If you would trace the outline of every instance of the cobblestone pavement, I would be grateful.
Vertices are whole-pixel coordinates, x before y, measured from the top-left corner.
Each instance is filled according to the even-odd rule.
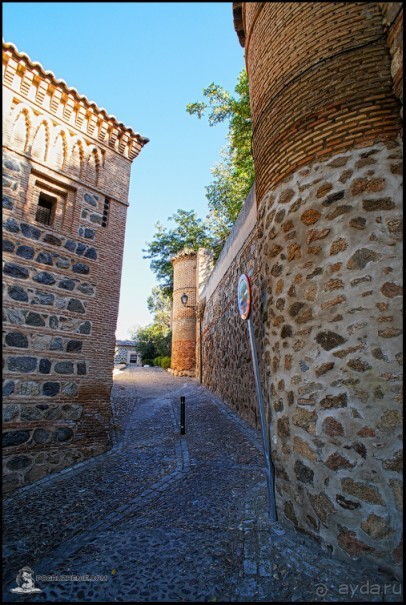
[[[401,601],[399,584],[391,577],[331,559],[316,543],[278,523],[270,524],[267,515],[266,486],[259,432],[249,426],[194,379],[173,377],[162,369],[134,368],[116,374],[112,395],[116,428],[116,443],[111,451],[24,488],[3,503],[4,585],[3,600],[8,601],[99,602],[132,601],[150,602],[363,601]],[[18,570],[24,566],[30,566],[35,572],[36,585],[43,592],[26,595],[11,594]],[[186,397],[186,434],[181,436],[179,430],[179,403],[181,394]]]

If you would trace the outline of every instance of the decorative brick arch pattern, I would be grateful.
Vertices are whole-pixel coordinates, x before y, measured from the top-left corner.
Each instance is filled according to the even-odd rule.
[[[79,179],[81,178],[84,165],[85,150],[86,144],[82,138],[78,136],[74,136],[71,140],[71,152],[69,156],[67,161],[66,168],[67,172],[75,176]]]
[[[54,126],[53,129],[50,148],[49,155],[49,163],[55,167],[60,170],[65,171],[68,157],[69,155],[69,149],[68,136],[65,129],[60,126]]]
[[[32,140],[28,143],[28,151],[29,155],[39,161],[43,162],[47,161],[51,137],[51,133],[53,129],[51,121],[42,115],[36,117],[34,123],[34,132]]]
[[[101,157],[100,150],[95,146],[88,151],[86,163],[85,178],[89,183],[93,185],[97,185],[99,177],[101,161]]]
[[[10,135],[11,143],[14,147],[20,151],[25,152],[31,139],[31,135],[32,125],[35,119],[32,109],[22,102],[16,106],[12,112],[11,117],[12,127]],[[24,119],[24,123],[20,122]]]

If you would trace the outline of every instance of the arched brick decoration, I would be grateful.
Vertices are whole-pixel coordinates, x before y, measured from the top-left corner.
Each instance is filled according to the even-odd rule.
[[[30,125],[28,116],[27,111],[23,109],[16,117],[12,128],[11,137],[12,144],[16,150],[25,151],[28,143],[29,137],[29,127]]]
[[[47,122],[43,121],[37,126],[31,148],[31,155],[34,159],[44,162],[46,159],[48,150],[50,135],[50,128]]]
[[[100,166],[100,161],[99,154],[97,149],[93,149],[90,153],[88,157],[86,168],[86,174],[85,179],[91,184],[96,185],[98,182]]]
[[[72,151],[68,159],[67,166],[67,170],[75,177],[80,178],[82,174],[84,158],[84,154],[83,145],[81,141],[74,142]]]
[[[49,152],[49,163],[56,168],[64,171],[67,157],[67,138],[65,132],[61,131],[55,137],[52,145]]]

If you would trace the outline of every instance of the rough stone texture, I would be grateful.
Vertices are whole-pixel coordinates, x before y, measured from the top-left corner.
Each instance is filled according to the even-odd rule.
[[[266,195],[258,210],[260,239],[258,255],[261,260],[261,285],[267,295],[261,305],[265,328],[264,340],[260,341],[263,387],[270,411],[272,443],[276,467],[283,467],[287,477],[281,475],[278,505],[282,511],[287,501],[292,503],[292,514],[303,531],[319,535],[344,556],[376,558],[393,567],[390,553],[401,524],[394,498],[384,477],[386,472],[395,477],[401,470],[400,440],[400,400],[393,397],[399,393],[402,377],[395,367],[396,356],[402,350],[400,242],[387,226],[401,214],[401,179],[390,171],[391,155],[401,153],[396,141],[386,145],[381,143],[349,152],[346,165],[352,172],[344,187],[338,180],[340,168],[319,163],[309,165],[306,176],[294,175]],[[273,246],[280,246],[279,259],[287,249],[282,228],[273,220],[279,209],[274,200],[279,200],[281,190],[296,188],[296,194],[289,204],[284,204],[296,232],[296,242],[303,252],[292,269],[286,257],[278,276],[280,286],[276,295],[276,280],[271,277],[273,260],[265,253],[271,237]],[[294,497],[305,477],[298,462],[310,468],[318,485],[325,485],[325,495],[333,502],[337,500],[339,513],[317,528],[307,522],[308,500],[312,494],[312,486],[299,504]],[[377,531],[366,536],[361,526],[374,502],[389,519],[394,533],[383,537]],[[318,453],[314,460],[297,451],[298,440],[306,436],[319,436]],[[303,254],[307,242],[314,237],[314,226],[301,219],[317,215],[317,233],[325,236],[319,240],[320,250],[315,254]],[[338,188],[342,205],[347,206],[346,212],[331,216],[331,210],[337,201],[326,207],[323,202]],[[366,200],[390,200],[381,204],[363,203],[363,185],[379,189],[375,199],[369,189]],[[294,320],[301,314],[308,299],[312,311],[299,326]],[[291,434],[282,438],[277,426],[281,417]],[[289,337],[281,341],[279,324],[290,326]],[[363,156],[371,152],[376,163],[364,165],[359,163]],[[319,193],[324,181],[332,185],[325,197]],[[296,407],[288,406],[288,393],[292,391]],[[355,220],[362,220],[363,230],[352,229]],[[323,385],[318,388],[311,385],[315,378]],[[341,486],[340,477],[345,471],[348,477]],[[288,366],[281,363],[281,356],[290,360]],[[274,406],[275,399],[283,403],[279,409]],[[300,211],[293,208],[300,197]],[[339,528],[339,524],[348,529],[347,534]],[[379,443],[380,453],[378,457],[375,443]],[[333,297],[335,291],[344,293]]]
[[[310,164],[305,175],[295,174],[267,195],[259,208],[257,229],[250,234],[211,297],[204,301],[203,336],[203,382],[255,426],[259,424],[247,327],[238,314],[236,292],[239,276],[244,272],[251,277],[253,300],[252,318],[261,368],[262,382],[271,430],[273,456],[277,481],[277,503],[279,512],[301,529],[328,542],[338,556],[375,559],[393,568],[391,556],[400,527],[398,487],[391,487],[384,478],[386,472],[398,477],[401,465],[399,434],[399,392],[401,376],[396,368],[401,350],[401,326],[400,241],[389,229],[389,223],[400,214],[400,176],[390,172],[391,156],[401,151],[394,141],[348,152],[346,164],[352,172],[344,185],[339,181],[340,169],[323,163]],[[368,178],[379,180],[379,196],[392,199],[395,207],[372,210],[355,203],[351,189],[354,179],[363,179],[367,169],[374,172]],[[361,527],[372,505],[381,507],[382,514],[390,518],[393,532],[384,537],[378,532],[366,534]],[[315,496],[320,494],[320,486],[336,514],[323,516],[321,505],[314,522]],[[296,192],[289,201],[283,201],[283,215],[277,202],[285,188]],[[301,251],[301,256],[289,261],[289,250],[294,242]],[[316,195],[324,181],[332,185],[326,195]],[[346,212],[331,215],[332,209],[339,203],[346,206]],[[372,153],[376,163],[364,165],[360,160]],[[363,230],[351,228],[355,219],[363,222]],[[314,251],[307,243],[316,237],[319,248]],[[286,232],[295,231],[295,241],[285,240]],[[375,443],[379,443],[381,453],[377,459]],[[341,195],[334,198],[336,186]],[[312,221],[317,217],[317,230]]]
[[[7,424],[7,436],[3,444],[3,469],[6,490],[14,489],[72,463],[72,448],[83,458],[108,449],[111,445],[111,413],[109,397],[111,387],[123,246],[131,163],[146,141],[114,120],[107,125],[106,116],[93,103],[90,114],[88,101],[51,76],[10,44],[3,43],[3,185],[7,200],[3,205],[3,228],[7,243],[4,251],[3,282],[4,417]],[[35,220],[40,192],[54,192],[56,208],[50,226]],[[98,224],[80,231],[82,222],[81,213],[86,207],[100,214]],[[78,406],[82,412],[66,418],[62,409],[65,405]],[[107,223],[102,227],[101,214],[107,197],[110,201]],[[48,454],[51,447],[58,457],[58,465]],[[59,426],[67,418],[70,427]]]
[[[249,341],[247,322],[239,317],[237,299],[237,287],[240,274],[245,273],[250,277],[253,301],[251,317],[257,337],[261,328],[260,307],[261,298],[258,269],[256,233],[254,230],[240,250],[212,296],[206,300],[202,327],[203,339],[203,382],[228,404],[235,408],[241,415],[255,426],[259,426],[259,417],[255,401],[255,385]],[[283,330],[286,338],[288,332],[286,326]],[[258,338],[257,342],[259,347],[262,339]]]

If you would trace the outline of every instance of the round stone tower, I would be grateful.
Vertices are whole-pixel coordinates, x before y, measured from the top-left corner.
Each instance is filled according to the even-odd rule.
[[[197,255],[195,251],[189,249],[185,249],[176,255],[172,260],[174,271],[174,283],[172,317],[172,346],[171,365],[172,373],[176,375],[187,376],[195,376],[196,358],[196,275]],[[187,294],[187,300],[186,305],[182,303],[182,295]]]
[[[395,570],[401,562],[401,443],[402,285],[402,197],[401,96],[397,76],[401,61],[398,38],[402,21],[402,3],[387,3],[384,13],[379,2],[246,2],[234,4],[235,27],[245,52],[250,91],[257,201],[262,317],[264,328],[261,367],[266,398],[271,419],[272,455],[275,463],[278,518],[314,535],[335,554],[356,560],[367,557]]]

